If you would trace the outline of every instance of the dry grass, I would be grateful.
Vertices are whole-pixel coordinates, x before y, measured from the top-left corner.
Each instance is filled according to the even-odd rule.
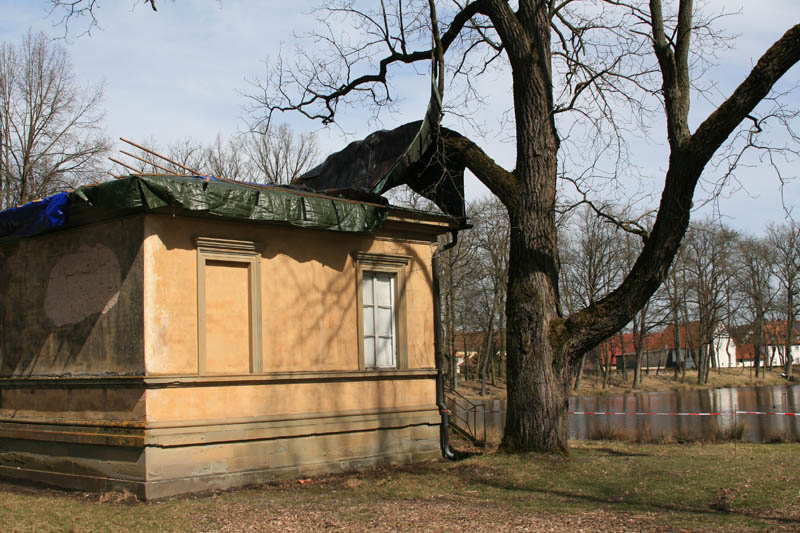
[[[654,435],[647,424],[642,428],[628,429],[607,425],[593,427],[586,440],[616,441],[645,444],[657,444],[720,443],[737,441],[741,440],[745,430],[745,424],[738,422],[730,427],[722,428],[711,426],[705,429],[701,436],[682,429]],[[792,441],[786,435],[782,435],[784,441],[779,437],[774,440],[766,440],[775,443]]]
[[[798,500],[800,444],[718,444],[660,445],[588,441],[575,444],[569,456],[532,454],[512,455],[492,453],[458,462],[439,462],[408,466],[388,466],[363,472],[282,482],[239,490],[171,499],[153,503],[136,502],[127,497],[55,491],[0,484],[0,531],[368,531],[684,531],[797,531],[800,527],[800,504]]]
[[[579,396],[594,396],[604,394],[614,394],[638,391],[647,392],[678,390],[709,389],[756,386],[784,385],[788,382],[780,376],[780,370],[767,371],[758,378],[747,368],[713,370],[710,371],[708,383],[698,384],[696,371],[687,370],[685,379],[675,380],[672,370],[661,370],[657,376],[653,368],[649,375],[642,371],[642,383],[638,389],[632,388],[633,373],[629,371],[627,382],[621,374],[612,375],[607,388],[603,389],[601,377],[588,374],[584,376],[580,390],[572,394]]]

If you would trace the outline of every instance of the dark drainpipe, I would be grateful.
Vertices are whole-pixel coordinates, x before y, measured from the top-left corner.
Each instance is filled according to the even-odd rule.
[[[440,444],[443,456],[448,459],[455,459],[455,455],[449,446],[449,410],[445,404],[444,397],[444,389],[443,356],[441,348],[441,316],[439,270],[439,254],[455,246],[457,242],[458,231],[453,231],[451,242],[437,250],[432,257],[432,279],[434,306],[434,338],[435,360],[437,372],[436,383],[436,399],[442,420],[440,427]]]

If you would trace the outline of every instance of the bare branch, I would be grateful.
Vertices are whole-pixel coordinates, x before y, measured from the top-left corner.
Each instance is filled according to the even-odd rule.
[[[408,52],[405,36],[407,31],[405,26],[398,38],[401,44],[399,50],[394,45],[388,29],[388,13],[383,3],[377,19],[367,12],[358,11],[346,4],[342,7],[332,3],[325,11],[330,14],[343,13],[357,17],[365,24],[378,29],[376,40],[366,42],[362,45],[351,49],[342,47],[332,38],[324,38],[317,34],[316,38],[322,38],[332,46],[333,58],[328,60],[307,55],[301,56],[305,62],[292,65],[280,58],[268,80],[255,84],[260,93],[247,95],[254,103],[250,110],[254,112],[261,108],[266,111],[258,121],[262,127],[267,127],[275,113],[293,111],[326,124],[334,122],[339,103],[352,96],[366,96],[374,105],[383,106],[390,102],[387,80],[388,69],[393,65],[432,61],[433,48]],[[466,5],[456,13],[440,39],[442,54],[446,53],[468,21],[483,9],[488,0],[479,0]],[[376,71],[359,75],[354,74],[359,65],[375,56],[377,51],[371,49],[379,45],[387,52],[378,62]],[[334,65],[345,66],[342,72],[333,71]],[[381,86],[383,90],[381,97],[376,92],[375,86]],[[321,23],[329,24],[327,17]]]

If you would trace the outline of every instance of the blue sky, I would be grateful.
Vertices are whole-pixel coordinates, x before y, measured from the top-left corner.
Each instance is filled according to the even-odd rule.
[[[317,1],[269,2],[250,0],[158,1],[158,13],[135,0],[105,0],[99,12],[100,26],[87,37],[78,37],[80,26],[75,26],[64,44],[70,53],[77,77],[91,83],[105,83],[106,130],[111,138],[125,137],[140,141],[152,138],[163,145],[189,137],[210,143],[219,132],[229,136],[240,130],[246,80],[264,74],[263,59],[276,57],[279,52],[290,53],[296,41],[293,34],[311,30],[312,19],[304,14],[316,5]],[[726,18],[725,29],[738,37],[733,43],[734,47],[721,53],[707,79],[717,81],[716,103],[733,89],[764,50],[792,24],[800,20],[800,0],[710,0],[709,9],[743,10],[741,15]],[[778,179],[754,156],[740,172],[737,186],[726,188],[717,206],[725,222],[740,230],[760,233],[765,224],[785,220]],[[400,76],[394,81],[401,99],[397,102],[398,113],[383,116],[380,122],[373,121],[363,110],[352,109],[341,115],[341,128],[324,129],[297,116],[283,117],[299,131],[317,130],[325,153],[333,151],[379,127],[390,128],[423,115],[427,98],[426,77]],[[28,28],[55,36],[63,35],[63,28],[55,25],[56,19],[47,17],[47,0],[1,0],[0,40],[17,42]],[[497,161],[509,168],[513,167],[513,143],[501,142],[497,122],[511,95],[501,76],[480,81],[492,104],[483,111],[489,134],[478,141]],[[633,143],[643,173],[654,177],[644,188],[656,192],[666,164],[664,133],[660,124],[654,123],[649,138]],[[783,188],[783,203],[800,218],[800,163],[795,159],[785,170],[783,177],[792,180]],[[695,99],[694,124],[712,108],[699,99]],[[487,193],[474,179],[468,186],[468,196],[476,197]],[[782,87],[800,84],[800,67],[795,67]],[[707,205],[696,216],[709,215],[716,207]],[[800,103],[800,92],[796,93],[789,103]]]

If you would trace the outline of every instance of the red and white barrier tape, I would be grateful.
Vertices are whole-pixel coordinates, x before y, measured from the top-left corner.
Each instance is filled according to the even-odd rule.
[[[736,411],[736,414],[759,415],[773,415],[792,416],[796,416],[800,417],[800,413],[792,412],[773,412],[751,411]]]
[[[573,415],[611,415],[634,416],[717,416],[738,414],[755,415],[770,415],[793,416],[800,416],[800,413],[790,412],[774,412],[752,411],[718,412],[621,412],[599,411],[569,411],[568,414]]]
[[[620,415],[631,416],[635,415],[640,416],[720,416],[723,414],[732,414],[730,413],[710,412],[706,413],[694,412],[681,413],[677,412],[628,412],[590,411],[571,411],[567,414],[574,415]]]
[[[777,412],[755,411],[744,411],[738,410],[727,412],[623,412],[601,411],[569,411],[568,415],[606,415],[629,416],[708,416],[739,415],[766,415],[789,416],[800,417],[800,413],[794,412]],[[486,410],[482,413],[489,414],[498,414],[506,412],[501,410]],[[481,412],[480,408],[473,407],[473,408],[463,410],[466,412]],[[442,410],[443,413],[452,413],[452,410]]]

